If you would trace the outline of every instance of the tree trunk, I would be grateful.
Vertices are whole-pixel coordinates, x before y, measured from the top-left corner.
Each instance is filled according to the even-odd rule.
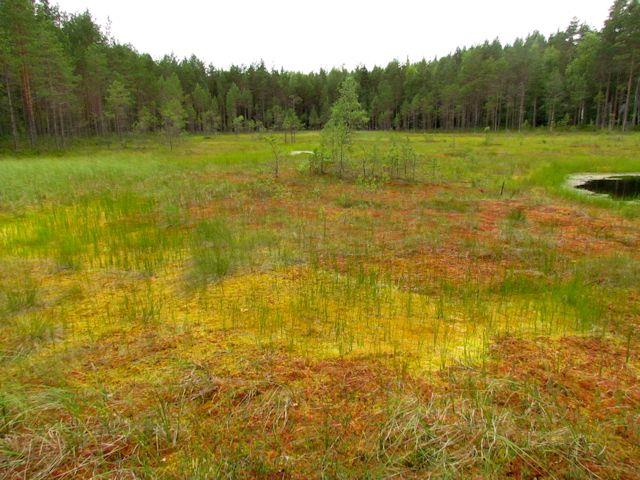
[[[520,100],[519,110],[518,125],[518,130],[521,131],[524,123],[525,111],[525,86],[524,81],[521,85]]]
[[[61,149],[61,144],[58,126],[57,110],[55,104],[54,98],[55,98],[54,90],[55,90],[53,85],[50,64],[47,69],[47,79],[50,93],[52,98],[50,102],[50,113],[52,118],[54,135],[57,149]],[[49,115],[47,115],[47,119],[48,129],[49,131]]]
[[[50,113],[52,118],[53,126],[53,130],[56,144],[56,148],[60,149],[61,148],[58,127],[58,123],[57,119],[56,112],[54,105],[52,104],[50,107]],[[49,115],[47,115],[48,119]]]
[[[17,128],[11,92],[8,69],[5,66],[4,78],[5,76],[5,84],[7,95],[8,106],[9,110],[11,127],[13,148],[15,152],[18,147],[18,137]]]
[[[604,129],[607,121],[611,122],[611,106],[610,101],[611,79],[611,74],[609,74],[607,81],[607,86],[604,101],[604,110],[602,116],[602,128]]]
[[[60,131],[61,142],[63,149],[65,146],[65,134],[64,121],[64,117],[62,113],[62,108],[59,104],[58,107],[58,112]]]
[[[23,99],[27,121],[27,125],[29,134],[30,146],[32,147],[35,145],[36,129],[33,105],[33,101],[31,89],[29,72],[27,67],[23,63],[21,70],[21,75]]]
[[[616,87],[611,109],[612,113],[610,121],[610,130],[617,126],[619,122],[619,117],[618,115],[620,91],[618,87],[618,81],[616,78]]]
[[[631,96],[631,92],[632,86],[635,58],[632,58],[630,67],[628,80],[627,85],[626,100],[624,110],[625,108],[622,127],[623,131],[626,131],[627,127],[629,109],[630,109]]]
[[[635,98],[634,105],[634,110],[632,122],[632,127],[635,127],[638,123],[638,114],[640,98],[640,76],[639,76],[637,81],[635,95],[634,100]]]
[[[615,105],[616,101],[615,101],[617,90],[616,88],[616,92],[614,92],[612,97],[609,103],[608,108],[609,112],[608,127],[609,130],[613,130],[614,125],[615,121]]]

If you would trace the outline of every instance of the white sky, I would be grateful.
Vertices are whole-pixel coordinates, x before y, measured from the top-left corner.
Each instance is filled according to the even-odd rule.
[[[592,26],[601,28],[613,0],[296,0],[182,0],[178,2],[161,0],[57,0],[60,7],[67,12],[77,12],[89,9],[98,23],[104,25],[111,19],[111,34],[122,43],[130,43],[140,52],[150,53],[155,59],[172,52],[179,58],[195,54],[206,63],[223,69],[232,64],[246,65],[263,59],[267,66],[307,72],[321,68],[385,65],[394,58],[404,61],[407,57],[412,61],[446,55],[459,47],[472,45],[498,37],[503,42],[510,42],[535,30],[548,34],[564,29],[574,16]]]

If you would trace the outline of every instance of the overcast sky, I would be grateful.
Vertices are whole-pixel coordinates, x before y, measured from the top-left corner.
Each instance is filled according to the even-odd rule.
[[[150,53],[155,59],[172,52],[179,58],[195,54],[206,63],[223,68],[232,64],[246,65],[263,59],[267,66],[307,72],[321,68],[384,65],[393,58],[416,60],[446,55],[460,46],[469,46],[498,37],[502,42],[510,42],[535,30],[548,34],[564,29],[574,16],[592,26],[601,28],[613,0],[324,0],[317,1],[291,0],[183,0],[179,1],[149,0],[57,0],[60,7],[67,12],[77,12],[89,9],[98,23],[105,25],[111,19],[111,34],[122,43],[131,43],[138,51]]]

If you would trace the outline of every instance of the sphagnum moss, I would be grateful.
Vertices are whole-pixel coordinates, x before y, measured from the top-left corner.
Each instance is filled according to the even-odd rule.
[[[248,136],[185,139],[173,153],[147,143],[131,151],[82,147],[64,157],[2,160],[0,173],[0,475],[12,478],[162,477],[166,478],[265,477],[283,472],[299,479],[317,476],[447,476],[630,477],[637,471],[639,437],[631,425],[639,410],[637,337],[639,288],[636,279],[640,226],[631,206],[604,199],[592,200],[563,189],[564,176],[575,171],[640,170],[633,153],[635,134],[612,139],[605,135],[492,135],[489,146],[482,135],[413,135],[408,137],[417,156],[431,160],[416,163],[415,181],[370,183],[307,175],[287,156],[277,181],[270,178],[269,153],[264,144]],[[313,149],[317,134],[300,133],[296,149]],[[369,132],[360,138],[369,147],[385,135]]]

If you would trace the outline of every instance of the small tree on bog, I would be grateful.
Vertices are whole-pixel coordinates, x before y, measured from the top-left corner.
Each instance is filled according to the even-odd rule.
[[[330,118],[322,132],[322,142],[323,146],[327,151],[333,163],[338,165],[339,173],[340,177],[344,175],[348,152],[352,144],[352,137],[355,130],[361,127],[367,120],[367,114],[362,108],[358,100],[357,89],[358,85],[353,76],[348,76],[343,82],[340,87],[338,99],[332,108]]]
[[[281,150],[275,135],[271,134],[263,135],[263,140],[268,144],[271,150],[273,157],[273,173],[275,178],[279,177],[280,166],[280,162],[282,154]]]

